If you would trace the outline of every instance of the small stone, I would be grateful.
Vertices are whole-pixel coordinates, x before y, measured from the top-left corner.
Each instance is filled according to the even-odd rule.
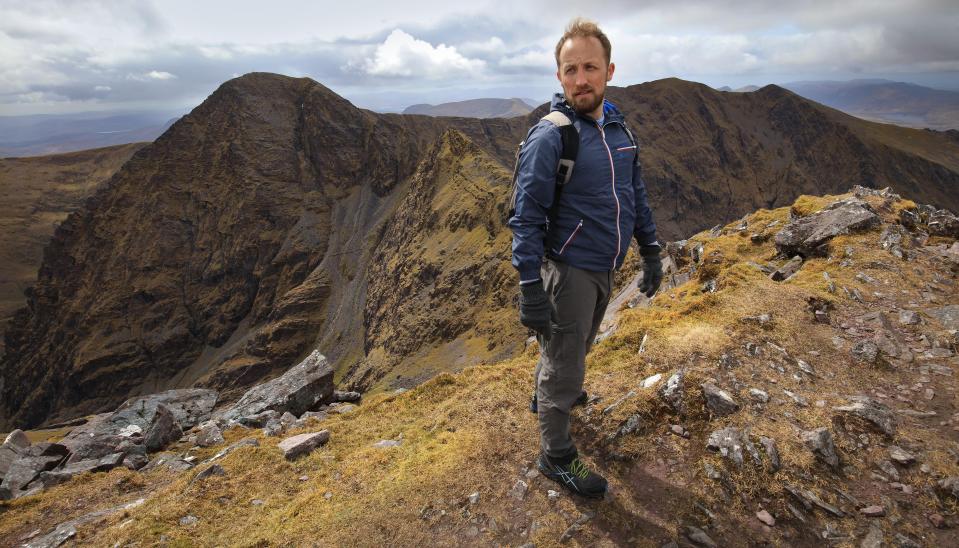
[[[518,480],[511,489],[509,493],[513,498],[520,501],[524,500],[526,495],[528,491],[528,484],[522,480]]]
[[[478,492],[474,492],[468,496],[469,503],[474,505],[478,503],[480,499],[480,493]]]
[[[301,455],[312,452],[315,448],[326,443],[329,439],[330,435],[328,430],[320,430],[322,431],[301,434],[287,438],[280,442],[278,446],[287,460],[292,460]]]
[[[818,459],[834,469],[838,469],[839,465],[839,458],[836,452],[831,433],[828,428],[822,427],[809,431],[803,432],[801,436],[802,440],[806,446]]]
[[[193,527],[197,524],[199,520],[196,516],[191,515],[187,515],[179,518],[179,525],[185,527]]]
[[[342,391],[334,390],[331,398],[333,402],[355,402],[360,400],[362,396],[359,392],[353,391]]]
[[[745,323],[754,323],[759,325],[762,327],[766,327],[771,323],[772,319],[771,315],[768,313],[764,313],[756,316],[748,316],[741,318],[741,321]]]
[[[932,513],[927,516],[928,519],[932,525],[936,528],[942,529],[946,527],[946,522],[944,518],[941,514],[936,513]]]
[[[686,432],[685,428],[680,425],[676,424],[674,424],[670,426],[670,431],[674,434],[680,436],[684,436]]]
[[[915,463],[916,457],[910,453],[897,446],[890,446],[888,450],[889,450],[890,459],[899,464],[905,466]]]
[[[877,464],[880,469],[881,470],[894,481],[899,481],[900,477],[898,471],[894,465],[890,461],[886,460],[880,460]]]
[[[880,548],[884,545],[883,540],[883,532],[880,526],[876,523],[872,523],[866,535],[863,539],[860,545],[860,548]]]
[[[398,447],[402,445],[402,440],[381,440],[373,444],[373,447],[380,448],[385,448]]]
[[[193,481],[197,481],[213,476],[225,476],[226,474],[225,470],[218,464],[213,464],[200,472],[194,477]]]
[[[684,394],[685,386],[683,372],[677,372],[668,378],[665,384],[660,387],[658,391],[659,397],[663,400],[677,413],[681,416],[686,415],[686,407],[684,401]]]
[[[768,393],[764,391],[757,388],[751,388],[749,391],[749,396],[751,400],[757,403],[768,403],[769,399]]]
[[[746,444],[743,438],[744,435],[740,429],[733,427],[729,427],[712,432],[708,438],[707,443],[707,448],[711,450],[717,451],[725,458],[729,459],[738,466],[743,465],[743,449]]]
[[[643,380],[641,384],[641,388],[649,388],[655,385],[662,379],[662,373],[658,373]]]
[[[225,442],[220,429],[214,422],[208,422],[201,426],[196,438],[196,442],[195,443],[201,447],[209,447],[215,445],[221,444]]]
[[[855,397],[849,405],[832,408],[835,410],[854,415],[877,427],[882,433],[891,438],[895,435],[897,427],[895,418],[891,410],[886,406],[868,397]]]
[[[333,412],[340,414],[346,414],[352,412],[356,410],[357,406],[350,403],[341,403],[339,404],[331,405],[329,409],[332,413]]]
[[[775,441],[771,438],[763,436],[764,437],[760,437],[760,443],[763,447],[769,461],[769,472],[774,473],[781,469],[781,465],[780,456]]]
[[[304,475],[298,478],[299,481],[304,482],[308,481],[310,476]]]
[[[879,349],[877,345],[870,341],[860,341],[852,348],[851,353],[854,358],[861,363],[869,365],[877,363],[879,356]]]
[[[3,443],[6,446],[13,446],[18,449],[26,449],[30,447],[31,443],[25,433],[20,429],[15,429],[8,434]]]
[[[909,310],[899,310],[899,323],[902,325],[915,325],[919,324],[921,320],[919,316],[915,311]]]
[[[331,492],[325,492],[323,496],[326,500],[328,500],[332,499],[333,495]]]
[[[885,507],[878,505],[873,505],[860,509],[860,513],[866,517],[882,517],[886,515]]]
[[[781,267],[768,276],[774,281],[781,281],[785,280],[797,272],[803,266],[803,257],[796,255]]]
[[[710,548],[716,547],[717,545],[703,530],[697,527],[689,525],[685,527],[686,533],[686,537],[693,543],[699,546],[704,546]]]
[[[798,405],[801,407],[808,407],[809,405],[807,400],[803,397],[788,390],[783,389],[784,394],[790,398]]]
[[[721,389],[711,382],[706,382],[701,384],[702,391],[706,404],[706,406],[710,413],[712,418],[727,416],[739,410],[740,406],[727,391]]]
[[[256,506],[260,506],[264,505],[264,501],[261,499],[254,499],[251,501],[251,505]]]
[[[557,501],[560,497],[560,493],[554,490],[548,490],[547,495],[548,500],[553,501]]]
[[[775,526],[776,521],[774,517],[765,510],[763,509],[756,513],[756,517],[763,523],[771,527]]]

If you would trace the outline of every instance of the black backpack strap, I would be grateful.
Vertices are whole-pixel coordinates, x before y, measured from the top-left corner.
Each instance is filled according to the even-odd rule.
[[[637,140],[632,132],[624,122],[623,127],[632,146],[633,146],[635,151],[634,162],[634,166],[639,166],[639,148]]]
[[[557,185],[560,187],[568,182],[571,176],[578,153],[579,143],[579,137],[578,132],[567,115],[560,111],[553,111],[542,118],[551,122],[560,129],[562,144],[562,148],[559,162],[557,168]]]
[[[549,219],[554,218],[557,209],[562,188],[569,180],[572,174],[579,148],[579,134],[569,117],[560,111],[553,111],[541,118],[552,123],[559,128],[561,135],[562,148],[556,172],[556,187],[554,193],[553,203],[548,214]],[[524,144],[525,140],[516,149],[514,160],[514,169],[512,183],[512,189],[507,220],[515,214],[515,206],[518,189],[516,185],[516,180],[519,164],[519,155]]]
[[[561,111],[552,111],[542,118],[551,122],[559,128],[561,135],[562,148],[556,171],[556,184],[552,206],[548,214],[548,220],[555,219],[558,208],[563,187],[568,183],[572,175],[579,149],[579,134],[569,117]]]

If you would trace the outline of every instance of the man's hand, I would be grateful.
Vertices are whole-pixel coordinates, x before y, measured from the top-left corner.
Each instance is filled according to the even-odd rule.
[[[544,340],[549,341],[551,332],[550,325],[551,306],[541,280],[530,284],[520,285],[521,294],[520,303],[520,320],[523,325],[535,331],[542,336]]]
[[[663,277],[662,264],[659,254],[661,249],[659,245],[645,245],[640,247],[640,252],[643,262],[643,279],[640,286],[640,291],[651,299],[660,286]]]

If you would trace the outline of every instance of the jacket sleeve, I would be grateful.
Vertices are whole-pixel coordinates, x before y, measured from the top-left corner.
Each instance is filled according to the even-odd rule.
[[[634,236],[640,246],[657,243],[656,228],[651,209],[648,204],[646,187],[642,177],[642,167],[639,161],[637,149],[637,158],[633,170],[633,185],[634,189],[636,221],[634,231]]]
[[[547,214],[552,205],[555,191],[556,174],[562,146],[561,136],[558,128],[550,122],[542,120],[530,130],[519,155],[516,178],[515,212],[508,223],[513,232],[512,253],[512,263],[519,272],[521,283],[539,279],[545,246]]]

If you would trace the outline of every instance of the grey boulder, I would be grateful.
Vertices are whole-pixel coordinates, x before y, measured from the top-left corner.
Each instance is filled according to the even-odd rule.
[[[292,460],[301,455],[309,453],[321,445],[325,444],[329,439],[330,435],[328,430],[320,430],[322,431],[301,434],[284,439],[278,445],[284,456],[288,460]]]
[[[314,351],[311,355],[279,377],[256,386],[245,393],[235,404],[224,411],[218,417],[218,422],[223,423],[235,422],[244,417],[253,416],[268,410],[281,414],[286,411],[298,416],[309,410],[321,402],[329,399],[333,392],[333,370],[328,360],[318,351]]]
[[[864,201],[853,198],[835,202],[818,212],[790,221],[775,237],[775,244],[779,253],[791,257],[797,255],[808,257],[819,253],[822,245],[835,236],[878,226],[881,220]]]

